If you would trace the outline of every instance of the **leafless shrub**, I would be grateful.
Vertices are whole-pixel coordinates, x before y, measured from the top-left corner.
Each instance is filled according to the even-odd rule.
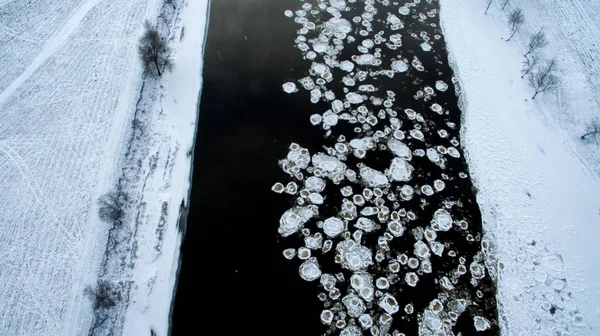
[[[560,85],[561,82],[559,77],[556,75],[557,67],[557,61],[554,59],[549,60],[537,71],[531,72],[529,76],[530,84],[535,90],[535,92],[531,99],[534,99],[539,93],[546,92],[556,90]]]
[[[600,119],[597,117],[595,117],[590,120],[586,126],[585,134],[581,135],[581,139],[594,138],[596,141],[600,136]]]
[[[127,198],[127,194],[119,189],[118,190],[112,191],[102,196],[99,200],[99,216],[101,220],[111,223],[119,223],[122,219],[125,213],[124,209]]]
[[[530,57],[526,57],[524,63],[523,61],[523,66],[521,78],[523,78],[527,75],[535,68],[536,68],[539,63],[540,60],[539,56],[535,55],[531,55]]]
[[[165,38],[161,36],[157,29],[148,21],[146,21],[144,33],[139,42],[139,49],[138,49],[140,57],[146,70],[155,69],[159,78],[165,70],[171,70],[173,66],[171,55],[171,50],[168,46]]]
[[[91,297],[93,302],[93,306],[94,310],[103,309],[108,309],[116,305],[122,298],[122,294],[118,287],[113,283],[109,281],[105,280],[98,280],[97,285],[94,287],[88,286],[85,290],[85,294]]]
[[[540,30],[531,36],[528,45],[528,49],[526,53],[524,55],[525,57],[531,53],[543,48],[549,44],[549,43],[546,37],[544,28],[541,28]]]
[[[510,41],[512,38],[520,28],[524,22],[525,21],[525,17],[521,9],[515,9],[515,10],[509,14],[509,23],[511,34],[509,38],[505,41]]]

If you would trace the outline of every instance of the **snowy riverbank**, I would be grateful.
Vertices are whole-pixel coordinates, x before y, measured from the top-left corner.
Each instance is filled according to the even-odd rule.
[[[545,20],[544,13],[537,13],[535,3],[527,4],[527,19],[536,24],[546,26],[550,37],[548,52],[562,60],[566,85],[560,93],[560,99],[545,94],[531,101],[532,90],[520,76],[523,50],[518,46],[526,43],[528,36],[523,34],[515,42],[507,43],[502,38],[508,35],[504,14],[494,7],[484,16],[485,2],[442,0],[441,19],[453,67],[460,81],[464,118],[462,134],[473,179],[478,191],[477,199],[482,211],[486,233],[494,241],[500,269],[498,288],[501,328],[504,335],[546,335],[563,333],[589,335],[598,333],[600,321],[600,289],[598,279],[600,268],[600,250],[596,244],[600,233],[600,184],[595,172],[599,171],[589,153],[595,151],[576,142],[577,122],[583,118],[574,111],[595,109],[595,99],[577,100],[582,90],[587,90],[586,81],[575,86],[570,85],[573,78],[587,78],[583,66],[569,58],[571,54],[578,54],[579,44],[565,46],[555,39],[561,35],[561,26]],[[577,23],[577,18],[567,17],[566,21],[586,26],[584,19]],[[577,119],[566,123],[561,121],[569,115]],[[540,28],[531,26],[529,32]]]
[[[179,265],[179,250],[182,238],[180,224],[181,212],[187,212],[188,195],[191,185],[192,158],[202,79],[204,45],[208,16],[208,0],[189,1],[179,9],[179,21],[176,32],[172,38],[171,46],[175,52],[174,61],[175,67],[172,72],[164,74],[161,80],[161,90],[159,107],[155,113],[161,115],[154,126],[156,140],[151,149],[148,163],[159,167],[144,180],[147,186],[143,192],[141,203],[147,204],[146,223],[158,223],[158,227],[151,225],[140,228],[139,258],[131,280],[136,284],[131,295],[122,335],[139,335],[149,333],[151,329],[158,335],[166,335],[169,329],[169,319]],[[154,240],[159,230],[163,230],[158,241],[156,246]],[[186,207],[181,207],[184,200]]]
[[[167,335],[170,307],[176,278],[180,240],[178,225],[181,202],[187,200],[199,95],[202,82],[202,57],[208,1],[189,1],[131,0],[68,0],[64,1],[0,1],[0,59],[4,66],[0,74],[0,285],[0,335],[66,335],[105,334],[148,335],[151,328],[159,335]],[[175,70],[158,81],[144,74],[137,53],[137,45],[145,20],[152,22],[168,37],[174,50]],[[98,219],[98,198],[114,189],[116,185],[129,195],[122,227],[116,228]],[[98,278],[115,287],[116,304],[98,310],[89,289],[95,290]]]

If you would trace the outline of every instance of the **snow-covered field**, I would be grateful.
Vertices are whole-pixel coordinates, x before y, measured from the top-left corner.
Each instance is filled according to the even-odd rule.
[[[137,43],[144,19],[156,22],[163,4],[155,0],[119,0],[37,1],[0,1],[0,60],[3,65],[0,74],[0,223],[0,335],[86,335],[93,321],[92,301],[84,293],[86,287],[95,284],[99,272],[112,281],[125,284],[128,289],[116,311],[117,331],[121,328],[128,334],[141,334],[138,324],[143,323],[143,334],[149,333],[151,325],[160,336],[168,329],[168,314],[177,264],[179,207],[187,195],[191,159],[187,153],[192,148],[201,78],[201,53],[205,26],[207,1],[192,1],[188,7],[175,1],[180,7],[172,11],[171,26],[160,27],[167,32],[175,49],[175,71],[161,79],[162,86],[143,77],[137,54]],[[96,201],[128,173],[124,170],[133,160],[139,170],[126,170],[136,179],[126,178],[130,201],[127,219],[133,238],[123,246],[132,252],[127,258],[127,272],[113,268],[108,272],[100,267],[112,264],[102,259],[106,247],[109,225],[98,219]],[[136,130],[131,126],[139,111],[143,115],[144,144],[135,143]],[[141,310],[146,310],[148,318],[140,319]],[[150,305],[157,296],[161,302]],[[125,310],[129,318],[123,323]]]
[[[526,16],[526,24],[513,43],[502,40],[509,35],[505,13],[499,9],[501,3],[493,5],[488,15],[484,15],[485,1],[442,0],[441,19],[452,62],[460,81],[464,116],[463,139],[484,220],[484,229],[494,242],[500,268],[498,285],[501,329],[505,335],[597,335],[600,331],[600,249],[597,242],[600,235],[600,195],[598,147],[592,143],[579,141],[585,122],[593,115],[599,115],[597,88],[600,81],[598,51],[600,40],[598,20],[599,3],[591,1],[510,1],[507,11],[521,6]],[[560,62],[564,84],[558,94],[544,94],[531,101],[532,90],[520,76],[522,57],[529,33],[545,26],[551,44],[542,52],[546,57],[555,56]]]

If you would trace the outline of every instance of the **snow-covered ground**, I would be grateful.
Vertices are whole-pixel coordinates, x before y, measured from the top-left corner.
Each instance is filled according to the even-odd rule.
[[[515,41],[507,42],[501,38],[509,35],[505,14],[496,3],[487,15],[483,15],[486,2],[465,0],[441,0],[441,19],[453,66],[460,80],[464,119],[462,136],[484,221],[484,229],[494,242],[500,270],[498,289],[502,330],[504,335],[594,335],[600,333],[600,249],[597,244],[600,233],[600,192],[598,153],[596,145],[579,140],[585,121],[599,111],[597,89],[600,81],[598,51],[600,40],[598,21],[599,5],[591,1],[511,1],[508,8],[522,7],[526,17],[526,25]],[[542,54],[556,57],[560,61],[564,85],[557,94],[543,94],[531,100],[532,90],[520,76],[522,57],[529,33],[546,26],[550,44]]]
[[[161,84],[147,85],[137,54],[137,43],[144,19],[155,23],[163,5],[159,0],[82,0],[54,1],[39,0],[35,1],[0,1],[0,59],[3,65],[0,78],[0,225],[0,335],[86,335],[94,318],[91,299],[84,294],[85,288],[95,284],[99,271],[113,281],[127,283],[129,289],[116,319],[123,319],[126,308],[128,318],[122,327],[126,334],[142,334],[136,327],[144,325],[143,334],[148,334],[151,326],[161,336],[168,329],[168,314],[175,278],[179,238],[177,226],[181,201],[187,198],[192,149],[201,79],[201,55],[205,26],[207,1],[193,1],[174,10],[176,20],[167,28],[175,54],[176,70],[162,79]],[[129,180],[130,208],[127,218],[134,234],[127,247],[132,251],[127,260],[128,272],[107,273],[100,267],[106,246],[109,226],[98,219],[97,199],[124,177],[127,160],[139,162],[138,178]],[[144,114],[144,144],[131,153],[132,123],[138,112]],[[140,318],[144,310],[147,318]]]
[[[164,202],[168,202],[168,207],[161,247],[162,253],[157,252],[157,247],[151,243],[145,244],[144,251],[140,250],[137,265],[139,271],[134,273],[133,280],[137,284],[132,295],[122,335],[142,335],[148,333],[151,327],[158,335],[166,335],[169,328],[169,317],[179,263],[179,248],[182,238],[178,228],[181,201],[188,198],[188,191],[190,187],[191,157],[195,133],[199,100],[202,83],[202,58],[207,27],[209,0],[204,0],[189,1],[182,11],[180,23],[174,37],[176,54],[174,58],[175,66],[173,72],[165,74],[162,79],[163,94],[160,100],[161,117],[154,127],[157,141],[152,147],[149,162],[158,157],[158,167],[161,161],[170,167],[167,172],[160,168],[150,175],[141,202],[149,204],[147,208],[154,207],[154,211],[148,211],[147,223],[160,223],[163,215],[158,211]],[[147,236],[149,242],[156,241],[156,226],[149,226],[140,234],[143,241]]]

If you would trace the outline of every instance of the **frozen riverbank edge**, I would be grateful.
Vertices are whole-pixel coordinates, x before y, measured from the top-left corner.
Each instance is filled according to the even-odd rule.
[[[600,229],[600,188],[596,164],[588,155],[596,150],[579,144],[573,130],[575,122],[565,123],[562,119],[569,113],[576,121],[582,104],[589,111],[597,107],[593,99],[578,99],[590,91],[585,83],[594,82],[594,77],[574,87],[568,82],[557,98],[547,94],[531,100],[532,93],[525,80],[519,79],[523,52],[520,46],[527,43],[528,35],[522,33],[515,42],[508,43],[501,38],[508,36],[505,14],[495,7],[485,16],[485,3],[462,0],[441,0],[441,19],[451,64],[460,81],[461,92],[460,101],[464,119],[462,137],[474,184],[478,188],[477,200],[480,206],[486,235],[493,239],[499,262],[498,297],[502,335],[590,335],[598,333],[600,321],[600,288],[597,280],[600,269],[600,250],[596,247]],[[579,52],[561,38],[565,27],[548,21],[544,13],[535,13],[538,7],[535,2],[514,4],[523,7],[530,24],[526,32],[545,26],[551,37],[547,53],[556,56],[563,65],[567,81],[586,77],[585,65],[574,61],[571,56]],[[572,17],[562,21],[576,22],[577,18]]]
[[[174,33],[171,37],[170,45],[174,51],[174,68],[172,72],[164,74],[160,81],[160,89],[157,93],[152,113],[156,113],[158,117],[152,127],[155,133],[148,156],[143,160],[150,166],[154,165],[157,169],[151,170],[143,184],[148,185],[143,189],[140,203],[146,210],[144,217],[145,225],[140,226],[139,233],[138,255],[132,275],[132,288],[122,330],[122,335],[134,335],[149,334],[151,330],[158,335],[168,335],[170,327],[170,313],[176,286],[179,267],[179,251],[185,228],[185,218],[187,214],[194,159],[193,157],[202,84],[202,75],[204,47],[208,24],[209,0],[178,2]]]

